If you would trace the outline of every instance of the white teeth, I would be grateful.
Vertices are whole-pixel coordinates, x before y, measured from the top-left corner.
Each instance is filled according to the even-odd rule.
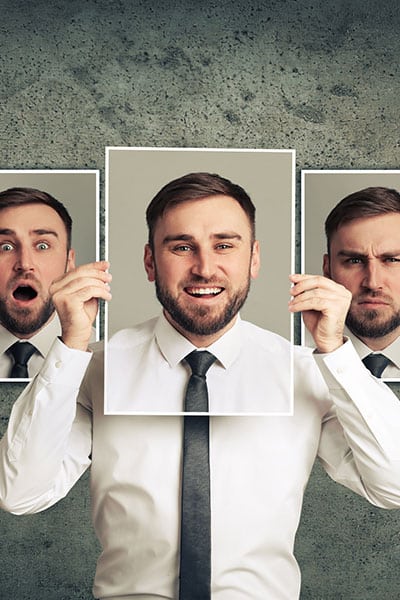
[[[221,290],[221,288],[214,287],[210,288],[188,288],[188,292],[193,295],[205,295],[218,294]]]

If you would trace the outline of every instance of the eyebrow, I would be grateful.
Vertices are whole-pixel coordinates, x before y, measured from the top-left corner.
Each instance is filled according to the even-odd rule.
[[[357,251],[346,250],[342,250],[337,253],[338,258],[339,257],[348,257],[368,259],[370,255]],[[400,255],[400,250],[392,250],[390,251],[386,251],[378,255],[378,258],[387,258],[391,257],[398,256]]]
[[[192,242],[197,240],[194,236],[187,234],[171,234],[173,235],[168,235],[163,239],[162,244],[164,245],[170,242],[179,241],[185,241]],[[210,236],[212,239],[221,240],[236,239],[240,241],[242,240],[242,236],[235,232],[218,232],[220,233],[215,233]]]
[[[59,237],[57,232],[51,229],[45,229],[39,228],[37,229],[32,230],[28,233],[31,235],[52,235],[56,237],[57,238]],[[16,231],[8,228],[0,228],[0,235],[17,235]]]

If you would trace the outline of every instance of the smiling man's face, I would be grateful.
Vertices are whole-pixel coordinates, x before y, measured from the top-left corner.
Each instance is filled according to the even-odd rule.
[[[145,266],[149,281],[156,281],[157,297],[163,306],[166,317],[174,327],[197,346],[207,346],[217,339],[233,325],[236,316],[247,296],[251,279],[257,276],[259,268],[259,251],[258,242],[253,242],[249,219],[237,201],[229,196],[218,195],[182,203],[168,209],[155,225],[153,251],[148,244],[145,249]]]
[[[350,330],[373,350],[382,350],[400,335],[400,213],[388,213],[382,215],[365,218],[354,219],[340,226],[331,238],[330,255],[324,256],[324,274],[344,286],[351,291],[353,296],[346,322]]]
[[[64,223],[55,210],[44,204],[37,203],[10,207],[0,210],[0,323],[18,337],[28,338],[41,329],[51,318],[55,311],[49,295],[49,288],[52,281],[74,266],[74,252],[67,250],[67,234]]]

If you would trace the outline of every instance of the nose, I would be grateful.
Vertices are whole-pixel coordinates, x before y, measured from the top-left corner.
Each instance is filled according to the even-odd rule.
[[[212,252],[206,249],[198,249],[196,253],[193,258],[193,261],[191,269],[192,274],[193,274],[204,279],[210,279],[214,275],[216,267]]]
[[[378,261],[372,259],[367,262],[365,266],[363,285],[365,287],[372,290],[378,289],[382,287],[382,267]]]
[[[32,271],[34,268],[33,250],[30,247],[22,246],[17,249],[15,260],[14,267],[15,272],[21,272]]]

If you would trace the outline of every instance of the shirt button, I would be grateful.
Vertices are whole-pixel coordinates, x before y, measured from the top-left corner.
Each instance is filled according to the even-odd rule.
[[[55,366],[57,369],[61,367],[62,365],[62,361],[56,361],[55,364]]]
[[[340,375],[344,373],[346,369],[346,368],[342,366],[343,367],[337,367],[336,372]]]

